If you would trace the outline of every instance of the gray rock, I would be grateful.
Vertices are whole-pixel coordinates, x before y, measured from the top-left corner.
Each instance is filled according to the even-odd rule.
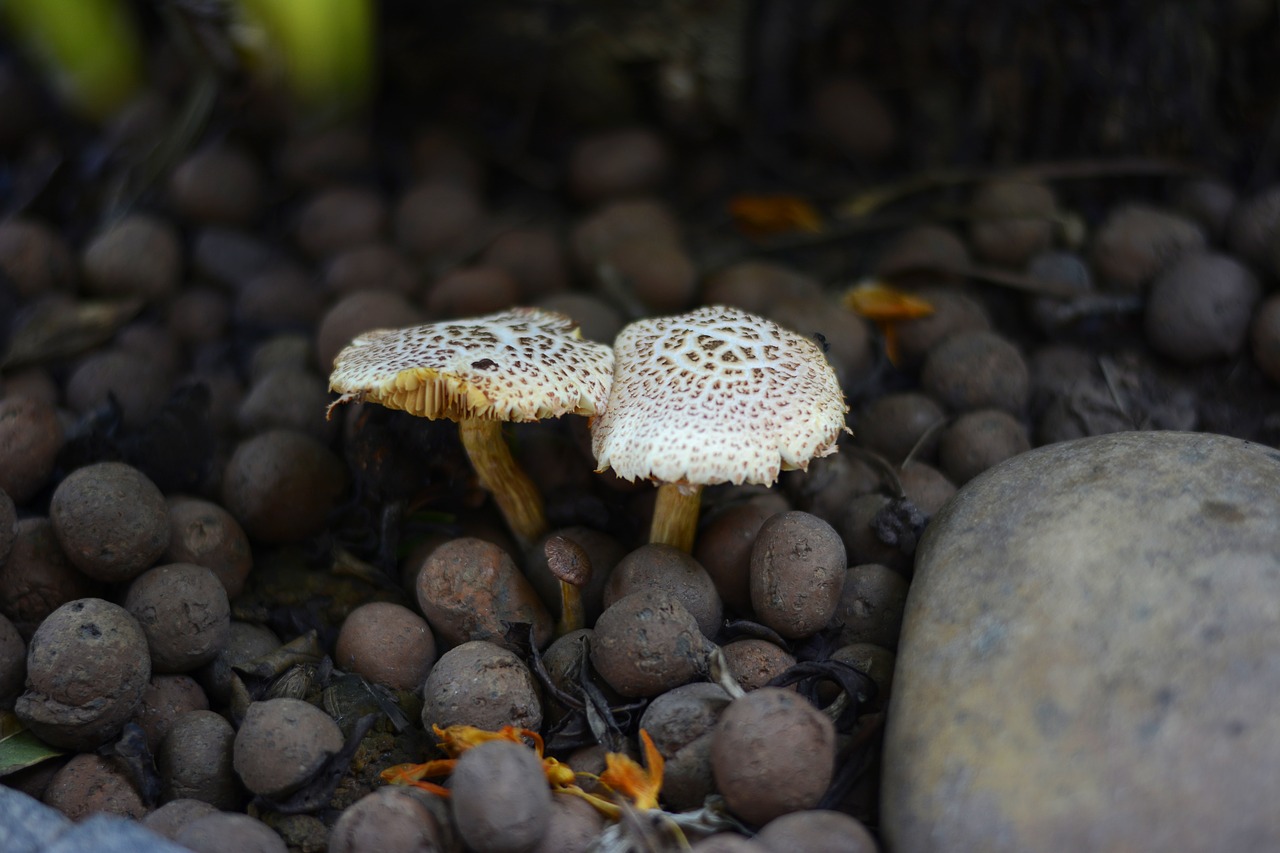
[[[891,847],[898,853],[985,851],[1187,851],[1280,849],[1280,714],[1280,450],[1210,434],[1129,432],[1047,446],[1005,462],[972,481],[935,517],[922,542],[909,596],[886,737],[882,822]]]
[[[0,851],[7,853],[143,853],[188,853],[187,848],[172,843],[134,821],[114,815],[95,815],[75,824],[60,812],[17,790],[0,785]]]
[[[0,849],[9,853],[37,853],[72,826],[70,819],[35,799],[17,790],[0,785]]]

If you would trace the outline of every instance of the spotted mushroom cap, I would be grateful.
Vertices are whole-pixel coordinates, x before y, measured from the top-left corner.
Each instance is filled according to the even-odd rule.
[[[682,315],[647,319],[625,326],[615,342],[614,383],[604,412],[592,422],[592,446],[600,471],[610,467],[623,479],[647,478],[672,484],[709,485],[722,482],[773,484],[781,469],[805,469],[810,459],[834,453],[848,410],[834,371],[815,342],[763,318],[732,307],[711,306]]]
[[[585,340],[571,319],[559,313],[533,308],[515,308],[481,317],[446,321],[402,329],[370,331],[356,338],[336,356],[329,389],[341,395],[331,407],[340,403],[366,400],[428,418],[529,421],[569,414],[593,415],[603,407],[611,383],[613,356],[609,346]]]

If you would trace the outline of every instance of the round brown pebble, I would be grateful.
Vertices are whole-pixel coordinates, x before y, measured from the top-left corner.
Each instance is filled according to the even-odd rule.
[[[46,617],[62,605],[74,600],[96,596],[101,586],[76,569],[66,557],[47,518],[34,517],[17,521],[13,546],[8,558],[0,567],[0,613],[12,621],[21,635],[29,637]]]
[[[637,194],[657,189],[666,175],[669,164],[669,155],[663,139],[653,130],[637,127],[600,132],[582,138],[574,147],[568,163],[568,183],[570,191],[580,201],[594,203],[610,198]]]
[[[841,645],[863,642],[874,643],[889,649],[896,648],[900,631],[909,582],[900,574],[881,564],[868,563],[850,567],[847,571],[838,608],[832,622],[840,630],[839,641]]]
[[[309,781],[331,756],[343,747],[343,736],[338,724],[326,712],[300,699],[276,698],[251,703],[234,738],[233,760],[235,772],[249,791],[266,797],[277,798],[287,795]]]
[[[801,511],[791,511],[772,516],[762,526],[752,548],[750,575],[750,587],[753,610],[760,621],[786,638],[800,638],[810,635],[825,626],[834,614],[840,598],[841,588],[848,565],[844,546],[839,535],[831,525],[816,516]]]
[[[992,327],[992,322],[986,310],[980,302],[964,294],[941,288],[921,289],[916,295],[926,300],[933,307],[933,313],[920,318],[899,322],[896,327],[898,344],[901,355],[901,363],[905,366],[919,365],[934,348],[951,337],[972,333],[989,331]]]
[[[898,479],[905,495],[926,517],[930,517],[939,511],[942,507],[957,491],[956,487],[942,472],[930,465],[921,462],[913,461],[898,470]]]
[[[96,814],[113,814],[138,820],[150,811],[133,785],[129,775],[117,759],[88,753],[73,756],[54,776],[44,794],[44,802],[77,822]]]
[[[328,515],[347,487],[347,468],[332,451],[312,437],[292,430],[269,430],[240,443],[228,463],[223,478],[223,504],[239,522],[251,539],[270,544],[297,542],[323,531]]]
[[[680,227],[673,213],[661,202],[646,197],[610,202],[595,211],[576,225],[570,235],[570,245],[574,263],[587,274],[594,274],[596,265],[606,258],[615,247],[628,240],[642,238],[660,239],[677,245],[680,238]]]
[[[1251,353],[1260,370],[1274,382],[1280,383],[1280,295],[1272,295],[1262,301],[1254,315],[1250,330]]]
[[[167,328],[173,336],[187,346],[219,343],[226,334],[231,315],[231,305],[226,295],[212,288],[193,286],[184,289],[168,303]]]
[[[656,748],[666,757],[670,757],[697,738],[710,732],[731,700],[728,694],[719,685],[706,682],[696,682],[676,687],[655,697],[642,714],[639,727],[650,735]]]
[[[233,599],[241,593],[253,562],[249,540],[243,529],[226,510],[211,501],[184,496],[176,496],[168,500],[168,514],[171,530],[169,545],[161,559],[169,563],[189,563],[204,566],[212,571],[222,585],[229,600]]]
[[[551,795],[541,763],[533,749],[525,745],[502,740],[483,743],[463,753],[450,777],[451,808],[460,837],[473,850],[491,853],[527,853],[541,841],[550,821]]]
[[[28,299],[47,292],[72,290],[76,280],[76,266],[70,250],[59,233],[44,223],[18,216],[0,222],[0,269],[12,283],[19,296]]]
[[[900,392],[879,397],[869,405],[857,421],[857,439],[868,448],[882,456],[893,465],[900,465],[912,451],[916,450],[915,458],[928,460],[932,458],[936,449],[940,425],[946,418],[941,406],[929,396],[916,392]],[[927,435],[928,439],[922,445],[920,440]]]
[[[1113,209],[1094,236],[1091,258],[1103,286],[1114,291],[1138,292],[1185,253],[1205,251],[1207,242],[1203,229],[1196,223],[1175,213],[1139,204],[1130,204]]]
[[[975,332],[951,337],[941,342],[929,352],[921,372],[921,385],[930,396],[957,411],[963,412],[983,408],[999,408],[1012,413],[1021,413],[1028,403],[1030,376],[1026,363],[1018,349],[1006,339],[992,332]]]
[[[179,236],[175,228],[164,220],[149,214],[131,214],[109,226],[94,236],[84,251],[81,262],[86,291],[96,296],[139,296],[149,299],[158,299],[170,296],[176,291],[182,274],[183,254]]]
[[[896,121],[881,97],[862,80],[854,77],[835,77],[819,83],[815,88],[809,108],[815,143],[826,151],[860,160],[878,160],[891,152],[897,141]]]
[[[772,641],[754,638],[746,638],[728,643],[721,647],[731,675],[744,690],[750,691],[765,686],[769,681],[785,672],[796,664],[795,657]]]
[[[530,670],[513,652],[489,642],[474,641],[461,644],[442,655],[428,675],[423,690],[422,722],[429,732],[435,726],[446,728],[452,725],[463,724],[496,731],[506,725],[535,730],[540,728],[543,717],[539,688]]]
[[[784,265],[763,261],[750,260],[736,263],[709,275],[704,283],[701,300],[704,305],[730,305],[758,314],[768,313],[776,304],[822,296],[822,284],[812,277]]]
[[[1280,233],[1280,185],[1273,185],[1248,198],[1240,200],[1230,215],[1227,227],[1227,242],[1233,252],[1259,271],[1280,272],[1275,246],[1277,233]]]
[[[547,830],[538,844],[531,853],[590,853],[604,828],[604,817],[593,805],[575,796],[554,796],[552,800]]]
[[[327,376],[332,370],[334,360],[340,351],[359,334],[377,328],[399,328],[423,322],[422,312],[409,303],[403,295],[383,289],[350,293],[330,307],[323,317],[316,333],[315,355],[317,368],[321,374]]]
[[[569,316],[580,329],[585,339],[604,343],[611,343],[625,323],[621,313],[607,301],[595,294],[575,292],[561,292],[548,295],[540,299],[537,306]]]
[[[68,406],[77,413],[83,415],[106,404],[110,396],[119,406],[123,422],[127,427],[140,427],[155,417],[170,394],[171,377],[162,364],[143,355],[121,349],[109,348],[90,353],[78,364],[67,380],[66,397]]]
[[[36,630],[28,646],[26,691],[18,699],[14,708],[19,718],[37,737],[53,746],[67,749],[92,750],[112,739],[138,710],[151,675],[150,659],[141,627],[125,609],[104,600],[91,598],[74,601],[57,608]]]
[[[333,826],[330,834],[327,853],[379,853],[384,850],[399,853],[437,853],[442,847],[441,832],[437,820],[429,808],[412,794],[394,787],[384,787],[373,791],[346,808]]]
[[[762,524],[776,512],[775,508],[763,502],[749,501],[725,509],[710,520],[699,533],[693,555],[711,577],[726,608],[744,616],[751,614],[750,581],[751,550]]]
[[[106,582],[119,582],[134,579],[153,564],[168,547],[170,535],[168,512],[163,495],[151,480],[135,468],[120,462],[101,462],[78,469],[66,477],[55,490],[50,506],[50,519],[61,547],[73,564],[88,576]]]
[[[834,773],[836,741],[832,720],[793,691],[766,686],[733,701],[722,714],[712,736],[712,763],[716,784],[730,811],[749,824],[761,825],[788,813],[815,807],[825,792]]]
[[[966,243],[955,230],[941,225],[925,224],[905,229],[890,240],[877,259],[874,269],[875,275],[908,280],[922,279],[926,281],[950,280],[959,276],[959,271],[967,268],[973,263]]]
[[[687,252],[677,243],[664,236],[643,236],[619,242],[608,251],[602,262],[610,274],[617,276],[621,285],[651,311],[657,313],[669,313],[679,311],[690,304],[697,292],[698,272]]]
[[[341,296],[366,290],[380,289],[390,291],[411,299],[417,296],[421,288],[421,279],[416,269],[400,251],[386,243],[376,242],[353,247],[333,255],[326,264],[322,276],[324,288],[329,294]]]
[[[236,326],[253,331],[308,330],[317,322],[323,311],[323,295],[308,273],[291,265],[277,265],[251,277],[237,292],[233,308],[233,316]]]
[[[0,614],[0,710],[11,710],[15,701],[23,689],[26,673],[26,644],[11,620]]]
[[[703,670],[708,643],[701,633],[695,618],[671,594],[655,589],[650,589],[625,596],[606,609],[594,625],[595,637],[591,647],[591,662],[602,678],[623,696],[634,697],[654,696],[691,681]]]
[[[364,187],[351,186],[324,188],[307,201],[299,212],[295,231],[298,244],[312,258],[326,258],[348,249],[378,240],[386,226],[388,213],[385,204],[379,193]]]
[[[554,627],[548,611],[508,553],[499,546],[475,537],[461,537],[445,543],[434,550],[417,573],[416,592],[419,607],[433,630],[444,642],[453,645],[473,640],[484,640],[501,644],[505,642],[506,623],[527,623],[533,626],[534,640],[540,648],[550,642]]]
[[[492,266],[473,266],[457,268],[445,273],[427,289],[425,306],[430,317],[435,320],[477,316],[502,310],[520,302],[520,291],[518,282],[507,270]]]
[[[852,816],[832,810],[805,810],[784,815],[768,823],[755,837],[755,841],[774,853],[793,853],[799,849],[808,853],[877,853],[878,847],[874,838],[864,825]]]
[[[529,300],[567,290],[571,284],[565,247],[559,234],[549,227],[531,225],[508,229],[497,236],[481,255],[481,263],[505,269],[518,280],[524,300]]]
[[[155,567],[139,576],[131,583],[125,599],[125,607],[138,621],[147,637],[154,671],[163,673],[186,672],[210,662],[228,642],[230,627],[230,609],[225,590],[214,573],[206,567],[184,563],[175,563]]]
[[[1181,182],[1174,194],[1173,205],[1179,212],[1197,222],[1213,240],[1218,241],[1225,235],[1231,216],[1237,205],[1238,197],[1234,188],[1226,182],[1212,178],[1198,178]]]
[[[342,670],[356,673],[369,680],[399,690],[419,690],[436,659],[435,641],[428,624],[422,617],[405,607],[391,602],[373,602],[356,608],[344,620],[335,646],[335,665]]]
[[[207,696],[194,678],[181,674],[153,675],[144,693],[142,701],[132,720],[142,729],[148,748],[154,756],[157,752],[161,742],[179,716],[193,710],[208,710],[209,704]]]
[[[1001,265],[1022,268],[1033,255],[1052,246],[1057,205],[1051,187],[1034,180],[1007,179],[989,182],[978,187],[971,202],[971,213],[975,217],[970,226],[970,239],[976,254],[985,260]]]
[[[952,483],[962,485],[996,464],[1031,449],[1030,439],[1023,424],[1006,412],[994,409],[982,409],[959,416],[943,433],[939,449],[940,466]]]
[[[399,200],[393,215],[395,237],[397,245],[419,258],[428,259],[461,252],[471,243],[478,242],[487,216],[482,200],[476,191],[470,187],[442,182],[430,182],[413,187]]]
[[[675,547],[659,544],[649,544],[640,547],[623,557],[609,574],[604,590],[603,604],[606,609],[620,599],[634,592],[655,589],[670,595],[692,614],[705,637],[714,638],[720,627],[723,608],[713,580],[703,567],[689,554]]]
[[[176,838],[185,826],[198,818],[218,812],[217,808],[209,803],[192,799],[177,799],[166,803],[148,814],[140,821],[143,826],[160,835],[171,840]]]
[[[192,799],[208,803],[220,809],[234,809],[242,803],[243,793],[233,765],[234,746],[237,735],[230,723],[220,715],[208,710],[192,710],[177,717],[156,750],[156,764],[161,780],[163,800]]]
[[[310,370],[282,367],[266,373],[254,381],[241,401],[237,414],[237,424],[242,434],[253,434],[275,429],[289,429],[306,434],[327,445],[338,429],[338,421],[325,419],[325,410],[331,400],[326,382]]]
[[[168,180],[168,194],[176,210],[187,220],[208,224],[247,225],[257,216],[261,205],[262,176],[256,160],[242,149],[233,145],[211,145],[192,153],[174,168]]]
[[[174,841],[196,853],[288,853],[288,847],[280,836],[264,823],[245,814],[218,812],[195,819],[188,824],[177,834]]]
[[[54,404],[35,397],[14,395],[0,399],[0,486],[16,504],[22,505],[35,495],[46,483],[53,469],[57,455],[63,444],[63,430]]]
[[[1153,282],[1146,301],[1145,326],[1147,340],[1155,351],[1184,364],[1195,364],[1234,356],[1242,350],[1247,338],[1250,319],[1262,292],[1258,280],[1247,267],[1230,256],[1210,253],[1195,253],[1182,256]]]

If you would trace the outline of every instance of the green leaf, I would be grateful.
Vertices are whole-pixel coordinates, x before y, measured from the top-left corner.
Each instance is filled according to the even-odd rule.
[[[10,712],[0,713],[0,777],[64,754],[61,750],[56,749],[42,742],[23,726],[16,716]]]

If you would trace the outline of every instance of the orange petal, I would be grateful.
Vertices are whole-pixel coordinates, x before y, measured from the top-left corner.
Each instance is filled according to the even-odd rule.
[[[606,756],[606,769],[600,776],[600,781],[616,792],[622,794],[632,800],[636,807],[643,810],[657,808],[665,762],[645,730],[641,730],[640,735],[643,743],[646,760],[649,766],[647,771],[627,755],[609,752]]]
[[[863,317],[876,322],[908,320],[930,315],[935,311],[933,305],[926,300],[878,282],[863,282],[853,287],[844,294],[843,301],[844,305]]]
[[[506,726],[497,731],[490,731],[467,725],[456,725],[443,729],[433,725],[433,730],[439,739],[438,746],[447,755],[454,757],[479,744],[495,740],[506,740],[518,743],[523,743],[522,735],[531,735],[540,746],[541,740],[536,733],[510,726]]]
[[[382,780],[391,784],[406,785],[414,784],[424,778],[450,775],[456,765],[456,759],[441,759],[419,764],[402,764],[387,768],[380,773]]]
[[[795,231],[821,232],[823,226],[821,216],[813,205],[799,196],[787,195],[747,195],[734,196],[729,202],[728,209],[738,228],[748,235],[756,237]]]

